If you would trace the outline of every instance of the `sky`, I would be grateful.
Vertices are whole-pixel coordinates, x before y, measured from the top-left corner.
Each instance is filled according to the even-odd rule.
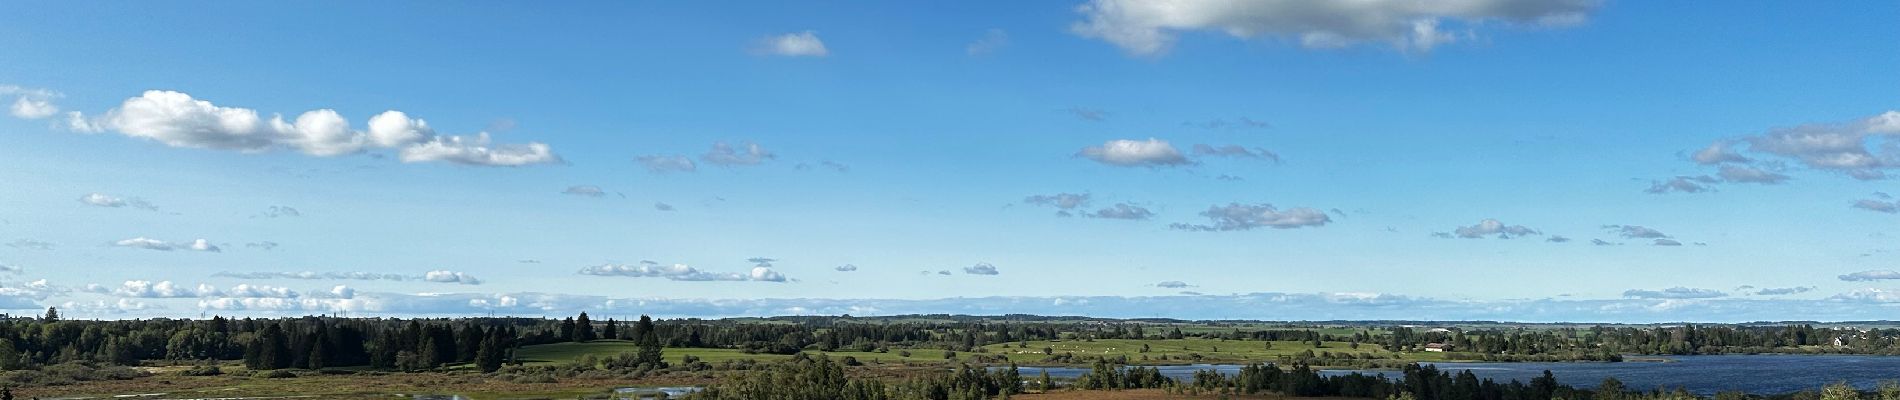
[[[1304,320],[1403,319],[1624,322],[1893,319],[1900,307],[1896,240],[1900,186],[1900,3],[1731,1],[1722,5],[1608,0],[1066,1],[1021,3],[492,2],[473,4],[379,2],[19,3],[0,20],[0,306],[6,313],[118,318],[334,314],[356,316],[729,316],[946,313]]]

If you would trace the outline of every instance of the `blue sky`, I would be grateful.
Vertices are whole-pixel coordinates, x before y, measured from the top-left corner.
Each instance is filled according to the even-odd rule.
[[[988,312],[1287,319],[1398,318],[1631,321],[1882,318],[1900,304],[1891,228],[1898,218],[1889,171],[1900,167],[1900,30],[1895,3],[1734,2],[1716,6],[1624,1],[1551,0],[1408,2],[1190,1],[1169,9],[1152,2],[1097,0],[1041,3],[583,3],[579,4],[277,3],[136,4],[80,2],[13,5],[0,21],[0,227],[0,307],[22,312],[55,305],[92,317],[301,314],[305,313],[557,315],[580,310],[708,316],[813,313]]]

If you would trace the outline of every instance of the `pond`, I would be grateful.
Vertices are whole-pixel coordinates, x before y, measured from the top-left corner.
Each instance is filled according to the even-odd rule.
[[[1696,394],[1707,395],[1721,391],[1738,390],[1753,394],[1775,394],[1815,389],[1832,382],[1844,381],[1864,390],[1872,389],[1881,381],[1900,380],[1900,356],[1824,355],[1708,355],[1652,357],[1661,361],[1638,361],[1614,363],[1577,362],[1499,363],[1430,363],[1453,373],[1468,369],[1479,377],[1505,382],[1515,379],[1526,382],[1550,369],[1560,383],[1581,388],[1595,388],[1605,377],[1615,377],[1631,389],[1682,388]],[[1195,371],[1211,369],[1226,374],[1236,373],[1242,365],[1201,364],[1159,367],[1163,375],[1187,381]],[[1052,367],[1046,370],[1055,378],[1075,378],[1087,372],[1088,368]],[[1392,370],[1326,370],[1324,375],[1341,375],[1353,372],[1392,375]],[[1042,372],[1043,368],[1021,367],[1021,375],[1032,379]]]

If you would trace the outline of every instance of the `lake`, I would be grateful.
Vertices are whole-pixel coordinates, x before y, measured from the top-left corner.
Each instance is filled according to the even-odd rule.
[[[1605,377],[1615,377],[1631,389],[1682,388],[1699,395],[1709,395],[1719,391],[1738,390],[1753,394],[1775,394],[1814,389],[1831,382],[1844,381],[1864,390],[1872,389],[1883,380],[1900,380],[1900,356],[1818,355],[1709,355],[1653,357],[1667,362],[1631,362],[1609,363],[1575,362],[1539,363],[1428,363],[1453,373],[1468,369],[1479,377],[1492,379],[1502,383],[1513,379],[1526,382],[1549,369],[1561,383],[1580,388],[1595,388]],[[1183,380],[1191,379],[1192,372],[1210,369],[1226,374],[1237,373],[1241,365],[1201,365],[1159,366],[1163,375]],[[1087,368],[1057,367],[1047,369],[1051,376],[1059,378],[1075,378],[1087,372]],[[1324,375],[1341,375],[1353,372],[1370,374],[1393,373],[1389,370],[1326,370]],[[1021,367],[1021,374],[1032,379],[1042,372],[1043,368]]]

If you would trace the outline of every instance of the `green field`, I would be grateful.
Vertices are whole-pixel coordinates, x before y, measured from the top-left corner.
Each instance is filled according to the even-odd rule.
[[[539,364],[571,362],[587,354],[603,357],[638,351],[633,341],[617,340],[597,340],[584,343],[561,343],[527,346],[523,347],[516,352],[516,358],[528,364]],[[823,354],[836,359],[851,355],[863,363],[944,362],[942,350],[926,349],[893,349],[886,353],[845,351],[835,352],[807,352],[814,355]],[[790,355],[764,354],[748,354],[736,349],[686,348],[667,348],[663,350],[663,358],[670,363],[679,363],[687,355],[698,357],[702,362],[715,363],[733,360],[752,359],[762,361],[789,359]],[[911,352],[911,357],[902,357],[900,351]]]
[[[1269,349],[1263,341],[1230,341],[1192,338],[1188,339],[1124,339],[1033,341],[1027,342],[1027,348],[1018,348],[1016,343],[984,345],[988,355],[1004,355],[1018,363],[1033,363],[1045,359],[1042,349],[1048,346],[1055,354],[1072,353],[1079,357],[1106,357],[1125,356],[1133,363],[1173,363],[1184,362],[1195,353],[1201,356],[1200,362],[1276,362],[1282,356],[1296,356],[1306,351],[1360,354],[1371,354],[1382,357],[1390,357],[1395,354],[1405,361],[1444,361],[1444,353],[1393,353],[1373,344],[1362,344],[1355,350],[1346,342],[1326,342],[1324,348],[1315,348],[1311,342],[1291,341],[1274,341]],[[637,351],[634,342],[621,340],[598,340],[585,343],[562,343],[528,346],[517,351],[516,358],[528,364],[542,364],[572,362],[587,354],[604,357]],[[836,352],[808,352],[814,355],[822,354],[836,359],[851,355],[863,363],[927,363],[944,362],[942,349],[893,349],[886,353],[844,351]],[[736,349],[682,348],[666,348],[663,356],[669,363],[679,363],[687,354],[709,363],[747,359],[766,361],[788,359],[789,355],[765,354],[748,354]],[[910,351],[911,357],[901,357],[900,351]],[[1149,346],[1149,352],[1141,352],[1143,343]]]
[[[1346,342],[1325,342],[1325,347],[1315,348],[1311,342],[1293,341],[1273,341],[1270,349],[1265,341],[1232,341],[1193,338],[1189,339],[1101,339],[1092,341],[1072,340],[1044,341],[1029,341],[1026,348],[1019,348],[1016,343],[987,345],[990,354],[1002,354],[1020,362],[1032,362],[1044,358],[1042,348],[1049,347],[1055,355],[1071,352],[1078,356],[1125,356],[1132,362],[1143,362],[1142,356],[1147,356],[1150,362],[1160,362],[1161,357],[1184,358],[1198,353],[1207,362],[1277,361],[1281,356],[1294,356],[1311,349],[1315,354],[1325,352],[1358,354],[1365,353],[1388,358],[1396,353],[1402,359],[1409,361],[1442,361],[1445,353],[1397,353],[1387,351],[1375,344],[1362,344],[1355,350]],[[1141,350],[1144,344],[1150,348],[1145,354]]]

